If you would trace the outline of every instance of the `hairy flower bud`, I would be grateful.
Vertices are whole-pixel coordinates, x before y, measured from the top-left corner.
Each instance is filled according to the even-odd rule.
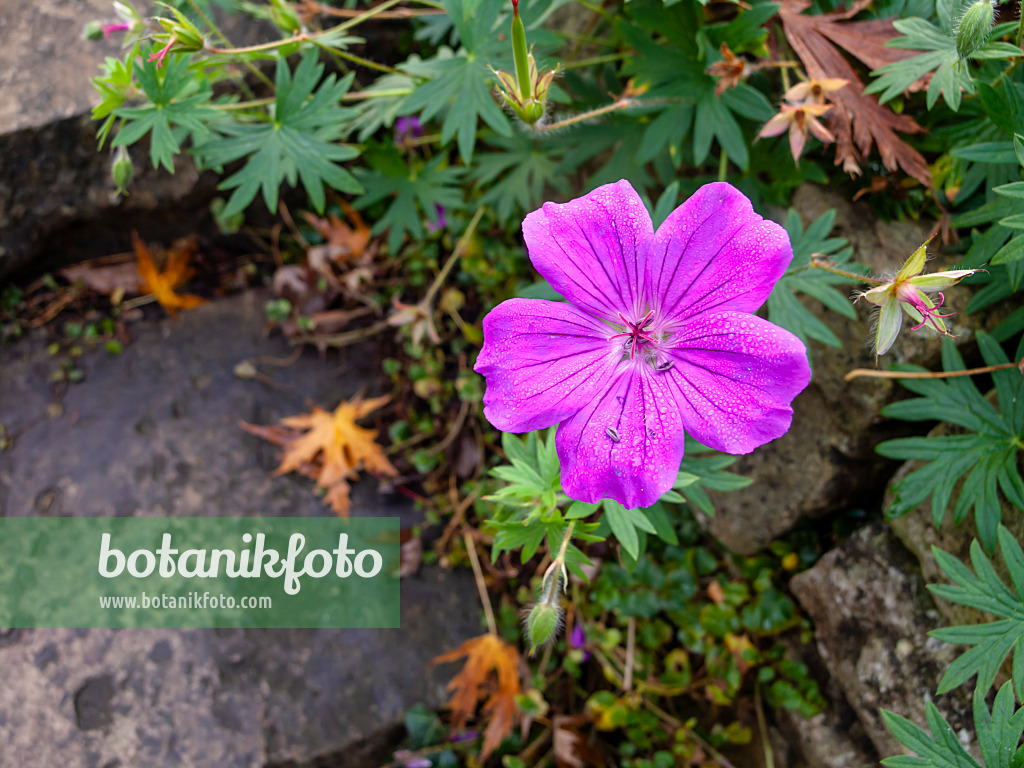
[[[116,187],[116,191],[118,195],[122,194],[127,195],[127,188],[131,183],[134,173],[134,165],[125,147],[120,145],[116,150],[111,168],[112,177]]]
[[[535,653],[536,649],[546,644],[554,638],[561,625],[562,617],[562,610],[556,601],[550,604],[543,602],[537,604],[530,611],[526,620],[526,631],[531,647],[531,654]]]
[[[955,36],[957,52],[961,59],[968,58],[985,45],[988,41],[995,18],[995,8],[990,0],[977,0],[966,9],[958,24]]]

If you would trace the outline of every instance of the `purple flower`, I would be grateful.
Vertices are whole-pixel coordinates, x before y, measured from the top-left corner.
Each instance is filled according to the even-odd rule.
[[[762,305],[793,257],[788,237],[783,228],[756,215],[749,200],[727,183],[708,184],[674,211],[656,233],[643,203],[627,181],[619,181],[566,204],[547,203],[526,217],[522,228],[534,268],[570,303],[515,298],[502,303],[484,318],[484,344],[474,369],[486,377],[485,417],[503,432],[526,432],[559,424],[556,440],[564,492],[572,498],[592,502],[609,497],[630,508],[652,505],[675,482],[683,455],[685,432],[710,448],[741,455],[787,432],[792,420],[791,402],[811,377],[804,344],[791,333],[751,314]]]
[[[422,137],[424,132],[422,125],[418,117],[414,116],[402,116],[397,118],[394,123],[394,140],[396,144],[404,145],[414,139]]]
[[[426,225],[428,232],[435,233],[447,227],[447,222],[445,214],[445,210],[440,204],[435,204],[436,219],[432,219],[428,218]]]
[[[571,650],[583,649],[582,661],[587,661],[590,657],[590,653],[585,649],[586,639],[584,628],[582,623],[576,621],[568,638],[568,645]]]

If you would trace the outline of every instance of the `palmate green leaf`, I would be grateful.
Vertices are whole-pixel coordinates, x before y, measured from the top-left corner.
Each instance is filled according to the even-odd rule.
[[[1000,525],[996,529],[999,548],[1009,573],[1012,589],[1001,580],[977,540],[972,543],[970,553],[973,572],[956,558],[934,546],[932,550],[937,564],[953,584],[928,584],[929,590],[945,600],[974,608],[997,617],[996,621],[979,624],[940,628],[932,631],[930,635],[948,643],[972,646],[955,660],[945,672],[938,686],[938,694],[950,691],[977,675],[976,689],[982,696],[986,694],[1008,655],[1014,653],[1013,682],[1018,698],[1024,700],[1024,651],[1024,555],[1019,544],[1004,526]]]
[[[714,516],[714,507],[705,490],[725,491],[736,490],[746,487],[753,481],[749,478],[732,472],[723,471],[736,462],[736,457],[714,452],[687,436],[684,456],[679,474],[672,490],[677,492],[690,504],[708,516]],[[663,500],[668,500],[664,495]]]
[[[192,56],[171,54],[165,61],[165,66],[158,70],[155,62],[145,61],[141,53],[132,70],[149,102],[138,107],[114,107],[113,115],[125,120],[113,142],[113,146],[129,146],[150,133],[150,156],[154,168],[162,166],[169,172],[174,172],[174,156],[181,151],[181,143],[188,134],[194,145],[200,145],[212,136],[210,124],[221,120],[220,113],[208,106],[212,97],[211,85],[206,77],[189,70]],[[120,78],[124,73],[117,72]]]
[[[890,768],[983,768],[980,764],[966,751],[953,730],[939,712],[933,703],[929,701],[926,705],[926,717],[931,734],[908,719],[885,709],[881,710],[882,719],[888,729],[905,747],[917,753],[921,757],[899,756],[882,759],[881,764]]]
[[[401,104],[398,114],[418,114],[425,123],[447,109],[442,123],[441,140],[445,144],[455,137],[463,163],[472,161],[480,118],[499,135],[511,135],[511,125],[492,95],[494,77],[487,66],[507,69],[508,44],[500,39],[496,26],[505,6],[500,0],[444,0],[444,4],[463,47],[454,52],[443,46],[436,56],[416,67],[404,67],[405,71],[430,79],[417,87]]]
[[[845,238],[829,238],[835,219],[835,210],[829,210],[805,229],[797,212],[790,208],[785,224],[793,249],[794,257],[787,271],[776,285],[768,299],[767,308],[769,320],[793,332],[807,344],[811,338],[833,347],[841,347],[841,342],[826,325],[798,300],[796,292],[812,296],[830,309],[852,319],[857,316],[848,298],[833,286],[853,284],[851,279],[823,270],[811,267],[812,254],[827,255],[830,261],[846,270],[857,267],[850,264],[852,249],[848,247]]]
[[[112,57],[107,57],[101,67],[103,74],[95,77],[90,81],[101,98],[100,103],[92,109],[91,119],[104,121],[97,131],[97,136],[100,150],[101,150],[117,116],[113,112],[126,101],[132,83],[133,57],[129,57],[126,63]]]
[[[617,27],[636,54],[628,58],[622,72],[632,77],[637,86],[647,87],[646,98],[670,101],[647,127],[643,142],[638,143],[637,157],[640,162],[649,161],[666,147],[675,148],[692,129],[692,148],[694,164],[701,165],[709,158],[714,141],[743,171],[749,168],[749,144],[737,117],[760,123],[770,118],[775,110],[760,91],[743,82],[717,97],[715,91],[717,81],[705,71],[710,64],[697,42],[702,18],[691,5],[682,5],[666,10],[651,2],[632,2],[626,7],[633,22],[619,21]],[[716,33],[718,38],[737,51],[751,41],[746,26],[732,23]],[[759,19],[766,11],[774,13],[775,7],[759,6],[740,15],[735,22],[750,14]]]
[[[464,197],[459,183],[465,169],[461,167],[445,167],[446,156],[441,153],[421,167],[409,168],[393,148],[385,151],[366,153],[370,169],[356,169],[356,174],[366,191],[354,204],[355,209],[363,209],[383,200],[392,199],[383,216],[378,219],[371,232],[376,235],[386,231],[389,252],[393,255],[398,253],[406,234],[419,239],[424,235],[422,222],[425,216],[434,222],[439,217],[438,209],[455,210],[464,208]]]
[[[604,514],[612,532],[618,540],[626,552],[634,559],[638,558],[640,551],[640,539],[637,531],[647,533],[656,534],[657,530],[642,509],[625,509],[622,504],[606,498],[602,503]]]
[[[543,202],[545,189],[549,187],[562,194],[568,194],[568,178],[559,172],[556,157],[527,134],[518,133],[510,137],[490,137],[487,144],[501,151],[478,154],[471,178],[483,186],[490,185],[481,199],[481,203],[495,208],[499,219],[504,223],[510,223],[516,218],[537,208]]]
[[[260,191],[269,211],[276,211],[281,183],[286,182],[292,187],[300,180],[314,208],[322,213],[325,206],[325,185],[338,191],[353,194],[363,191],[354,177],[338,163],[358,156],[358,149],[334,143],[346,132],[346,122],[356,115],[353,109],[341,107],[341,100],[355,77],[351,73],[339,81],[333,73],[321,81],[324,70],[315,53],[309,53],[297,66],[293,74],[284,58],[277,63],[275,108],[269,120],[252,123],[234,121],[220,128],[227,137],[204,145],[197,150],[205,166],[220,167],[246,157],[243,168],[220,183],[219,189],[235,189],[221,215],[229,216],[242,212]]]
[[[953,112],[959,110],[962,90],[973,95],[975,88],[967,63],[962,61],[957,53],[955,38],[922,18],[895,19],[892,26],[903,35],[886,44],[890,47],[926,51],[921,54],[882,67],[872,72],[876,79],[864,90],[866,94],[879,93],[879,103],[884,103],[902,94],[916,81],[927,74],[932,73],[926,99],[928,110],[933,107],[940,94]],[[1020,49],[1007,43],[991,41],[980,48],[968,58],[975,59],[1004,59],[1022,55]],[[1006,32],[1005,27],[993,31],[993,38]]]
[[[904,386],[923,397],[893,403],[883,408],[882,415],[913,421],[946,421],[967,430],[968,434],[933,437],[904,438],[882,442],[877,449],[881,455],[896,459],[929,462],[907,475],[892,487],[894,499],[886,514],[892,517],[905,514],[931,496],[933,521],[936,527],[941,526],[958,480],[965,479],[952,511],[953,521],[958,524],[973,508],[980,539],[988,551],[994,551],[997,529],[1001,516],[1000,492],[1012,504],[1024,511],[1024,487],[1017,470],[1018,453],[1024,446],[1024,384],[1012,369],[994,374],[999,405],[998,409],[982,396],[969,376],[940,379],[903,379]],[[977,336],[982,355],[987,365],[1005,364],[1009,361],[998,343],[987,333],[979,332]],[[963,361],[953,342],[944,338],[942,350],[945,371],[964,370]],[[1016,357],[1024,354],[1023,338]]]

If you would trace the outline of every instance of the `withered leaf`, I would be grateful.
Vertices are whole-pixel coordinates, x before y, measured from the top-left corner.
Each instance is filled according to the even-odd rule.
[[[516,698],[520,692],[520,683],[518,670],[519,656],[516,648],[494,635],[486,634],[468,640],[456,649],[433,659],[433,663],[449,662],[465,656],[466,660],[462,670],[451,680],[447,687],[453,693],[449,703],[455,728],[462,728],[475,713],[479,700],[485,700],[481,713],[488,721],[484,734],[482,757],[486,759],[512,731],[518,712]]]
[[[190,262],[196,251],[198,243],[196,239],[192,238],[168,251],[163,271],[158,270],[147,246],[134,231],[132,236],[137,265],[137,270],[141,281],[140,290],[144,293],[152,294],[172,317],[176,316],[178,310],[189,310],[207,301],[199,296],[185,294],[178,295],[175,290],[187,281],[193,274]]]
[[[806,68],[809,77],[816,79],[841,78],[848,81],[847,86],[829,95],[835,107],[827,116],[828,126],[836,138],[836,165],[841,164],[850,173],[860,173],[860,164],[869,157],[873,146],[877,146],[884,165],[892,172],[899,168],[928,187],[932,185],[928,164],[922,155],[899,138],[897,132],[912,134],[924,132],[923,128],[907,115],[896,115],[889,107],[880,105],[876,97],[864,94],[864,85],[853,68],[836,46],[840,46],[871,68],[876,68],[879,63],[892,63],[916,52],[885,48],[884,42],[898,34],[892,27],[891,20],[852,22],[848,20],[869,5],[872,0],[857,0],[847,10],[817,15],[806,15],[802,13],[810,4],[808,0],[784,0],[779,14],[787,40]]]
[[[358,426],[355,422],[386,403],[389,398],[382,397],[365,400],[342,401],[332,414],[314,405],[310,413],[281,419],[280,426],[263,427],[240,422],[240,426],[250,433],[283,447],[284,453],[276,474],[295,472],[315,480],[318,486],[326,491],[325,501],[341,516],[346,517],[350,511],[349,480],[356,479],[358,472],[364,470],[378,477],[392,477],[398,474],[376,442],[377,431]]]

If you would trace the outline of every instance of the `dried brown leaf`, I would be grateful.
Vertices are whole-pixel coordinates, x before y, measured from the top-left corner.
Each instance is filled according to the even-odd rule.
[[[314,405],[310,413],[281,419],[281,426],[259,426],[240,422],[241,428],[285,449],[277,474],[295,472],[315,480],[318,486],[326,491],[325,501],[341,516],[347,516],[350,508],[349,481],[364,470],[378,477],[392,477],[398,474],[376,442],[377,431],[358,426],[355,422],[387,402],[389,398],[384,397],[365,400],[342,401],[332,414]]]
[[[134,231],[132,237],[137,263],[136,267],[141,281],[140,290],[145,293],[152,294],[172,317],[176,316],[178,310],[189,310],[207,301],[199,296],[185,294],[177,294],[175,290],[187,281],[193,274],[190,262],[198,247],[198,242],[194,237],[178,244],[167,252],[163,270],[158,270],[147,246]]]
[[[448,684],[448,690],[453,693],[449,703],[455,728],[462,728],[475,713],[479,701],[485,700],[481,713],[488,721],[484,734],[482,757],[486,759],[512,731],[518,712],[516,698],[521,691],[518,671],[519,655],[515,648],[495,635],[486,634],[468,640],[456,649],[433,659],[433,663],[453,661],[466,656],[464,667]]]
[[[779,13],[787,40],[804,65],[809,76],[814,79],[841,78],[848,81],[847,86],[829,95],[835,107],[828,116],[828,125],[836,139],[836,165],[841,164],[849,173],[860,173],[860,164],[869,158],[873,145],[877,147],[885,167],[894,172],[899,168],[926,186],[931,186],[931,175],[924,157],[898,137],[897,133],[920,133],[925,130],[907,115],[897,115],[887,106],[880,105],[876,97],[864,94],[864,84],[836,45],[840,46],[872,68],[914,54],[885,48],[883,42],[896,34],[889,20],[858,22],[846,21],[870,4],[871,0],[858,0],[846,10],[812,16],[801,13],[809,4],[808,0],[784,0]]]

